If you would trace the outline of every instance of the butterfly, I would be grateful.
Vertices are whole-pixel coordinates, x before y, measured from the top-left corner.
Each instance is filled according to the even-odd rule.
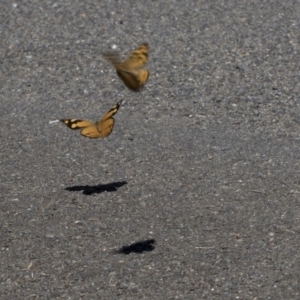
[[[115,105],[102,117],[100,121],[98,121],[95,123],[87,120],[69,119],[61,119],[60,121],[64,123],[69,128],[74,130],[81,129],[81,135],[91,138],[104,138],[108,136],[112,131],[114,126],[115,120],[113,117],[117,112],[122,102],[122,100]]]
[[[137,92],[142,88],[148,79],[149,75],[149,71],[143,67],[147,63],[148,59],[148,44],[144,43],[139,47],[132,52],[127,59],[120,63],[118,56],[115,54],[110,53],[106,54],[103,54],[104,58],[112,63],[114,66],[118,75],[129,89]]]

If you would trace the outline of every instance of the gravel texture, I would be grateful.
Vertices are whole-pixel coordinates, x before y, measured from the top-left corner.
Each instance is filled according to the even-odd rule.
[[[0,299],[252,299],[300,299],[300,50],[300,4],[299,0],[243,1],[236,0],[162,1],[116,1],[43,0],[15,1],[1,0],[0,5],[0,100],[0,158],[1,162],[0,181]],[[134,93],[127,89],[101,54],[114,49],[124,56],[145,41],[150,45],[149,80],[142,92]],[[123,105],[115,116],[116,121],[113,133],[106,139],[89,139],[53,120],[64,118],[82,118],[96,120],[124,97]]]

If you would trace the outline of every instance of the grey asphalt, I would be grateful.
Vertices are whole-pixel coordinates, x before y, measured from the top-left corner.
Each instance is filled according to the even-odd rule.
[[[300,44],[300,1],[277,1],[220,1],[91,1],[68,0],[64,1],[15,1],[1,0],[0,5],[0,157],[1,161],[0,180],[0,299],[300,299]],[[124,57],[143,42],[149,43],[150,50],[148,67],[150,76],[145,88],[139,93],[132,92],[120,81],[112,67],[100,54],[115,49]],[[112,134],[107,139],[89,139],[55,121],[62,118],[82,118],[96,121],[124,96],[124,102],[115,117],[116,121]]]

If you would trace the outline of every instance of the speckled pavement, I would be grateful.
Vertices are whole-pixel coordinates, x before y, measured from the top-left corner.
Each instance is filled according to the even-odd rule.
[[[0,5],[0,195],[0,299],[239,299],[300,299],[299,275],[300,257],[300,54],[300,1],[207,1],[90,1],[59,1],[45,0],[13,1],[1,0]],[[143,42],[149,43],[149,80],[140,93],[130,92],[118,78],[114,69],[101,55],[106,51],[117,51],[124,57]],[[96,121],[124,96],[124,102],[115,117],[114,131],[105,139],[87,139],[56,120],[63,118],[82,118]]]

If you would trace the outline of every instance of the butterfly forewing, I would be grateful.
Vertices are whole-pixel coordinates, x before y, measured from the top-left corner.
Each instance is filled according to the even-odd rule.
[[[125,68],[125,67],[133,69],[140,68],[144,66],[147,63],[148,59],[148,44],[144,43],[146,44],[143,44],[132,52],[128,58],[120,65]]]
[[[115,105],[101,118],[100,122],[101,122],[112,117],[112,116],[116,114],[119,109],[122,102],[122,100]]]
[[[61,119],[60,121],[62,122],[71,129],[75,130],[84,128],[90,126],[94,125],[94,123],[90,121],[86,120],[72,119]]]

